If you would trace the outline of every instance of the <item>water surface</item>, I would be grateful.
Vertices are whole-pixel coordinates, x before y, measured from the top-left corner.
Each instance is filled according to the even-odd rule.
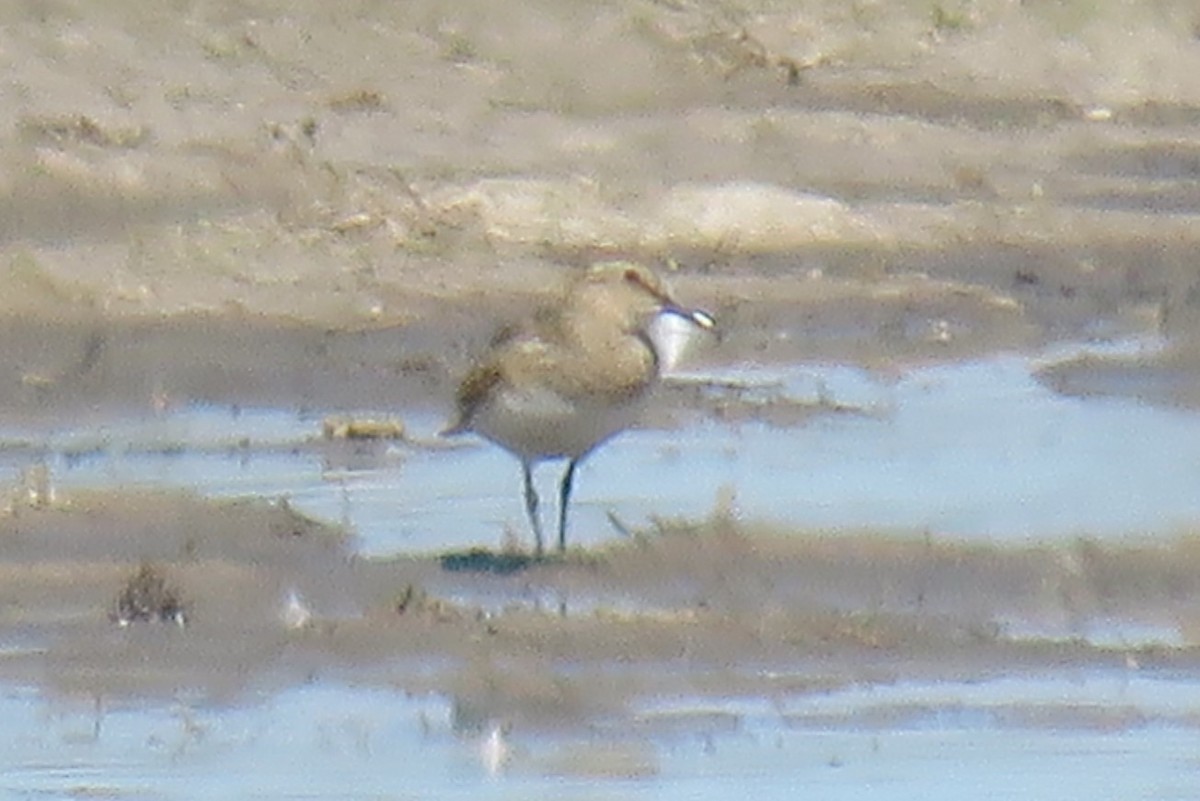
[[[820,396],[856,410],[819,416],[800,427],[702,422],[679,429],[626,432],[601,449],[579,470],[571,541],[589,546],[619,535],[606,516],[612,512],[628,527],[646,526],[653,517],[704,517],[722,494],[733,493],[739,514],[802,528],[863,528],[992,541],[1054,540],[1084,535],[1097,538],[1170,537],[1199,519],[1200,414],[1125,400],[1062,397],[1038,382],[1031,372],[1062,349],[1035,358],[1013,355],[919,368],[888,378],[854,368],[816,364],[724,371],[717,377],[784,389],[788,396],[816,401]],[[297,508],[353,528],[365,553],[380,554],[502,544],[509,535],[528,540],[516,460],[499,449],[471,439],[450,448],[381,443],[331,450],[310,446],[319,436],[320,416],[283,411],[191,407],[154,420],[135,419],[50,432],[45,441],[47,463],[59,486],[146,486],[184,488],[208,495],[286,497]],[[8,463],[12,472],[40,457],[19,446],[41,434],[10,430]],[[561,464],[547,462],[536,475],[550,515]],[[432,443],[441,421],[429,413],[408,421],[418,440]]]

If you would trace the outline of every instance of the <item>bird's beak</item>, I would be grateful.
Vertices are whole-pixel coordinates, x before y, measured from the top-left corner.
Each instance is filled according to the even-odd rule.
[[[716,321],[710,314],[705,311],[698,309],[688,309],[673,305],[668,305],[663,308],[663,313],[678,316],[691,323],[697,327],[706,330],[713,330],[716,326]]]
[[[705,330],[713,330],[716,326],[716,321],[708,312],[698,309],[693,309],[684,316],[695,325]]]

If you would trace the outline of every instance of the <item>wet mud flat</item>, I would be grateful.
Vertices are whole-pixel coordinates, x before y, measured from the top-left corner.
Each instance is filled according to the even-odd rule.
[[[670,272],[679,296],[713,311],[724,333],[706,357],[717,363],[831,358],[888,370],[916,360],[952,359],[1064,340],[1158,333],[1187,347],[1197,329],[1195,278],[1197,123],[1195,9],[1180,1],[1145,10],[1104,3],[1065,12],[993,2],[963,13],[906,2],[847,15],[841,3],[799,10],[760,4],[619,4],[598,11],[533,0],[498,16],[492,7],[360,3],[335,19],[322,4],[199,3],[177,14],[148,15],[134,4],[115,0],[98,5],[63,1],[43,15],[13,6],[1,42],[14,80],[3,99],[14,123],[0,135],[1,407],[23,413],[211,402],[328,407],[443,402],[473,351],[575,269],[598,258],[635,257]],[[1194,397],[1198,373],[1195,357],[1165,366]],[[1043,58],[1014,71],[1010,53],[1032,41]],[[1111,49],[1134,27],[1156,46]]]
[[[336,413],[443,417],[457,379],[497,326],[528,312],[570,273],[599,258],[637,258],[668,274],[679,297],[713,312],[723,333],[695,353],[700,369],[834,363],[868,370],[883,383],[914,368],[1068,343],[1156,339],[1133,359],[1083,357],[1042,370],[1044,384],[1067,396],[1117,395],[1194,408],[1199,384],[1197,274],[1197,13],[1192,4],[887,3],[868,6],[617,2],[598,9],[545,0],[497,5],[185,2],[163,14],[123,0],[0,8],[0,50],[11,80],[0,96],[12,125],[0,134],[0,403],[5,465],[29,471],[0,514],[0,689],[17,748],[46,728],[21,692],[119,710],[138,744],[105,763],[119,716],[80,758],[113,786],[80,782],[75,794],[130,796],[157,782],[188,798],[200,787],[223,799],[222,775],[261,775],[264,753],[289,769],[265,770],[261,795],[343,796],[347,774],[384,796],[396,793],[395,766],[415,743],[398,737],[384,760],[347,762],[314,748],[311,770],[295,771],[290,724],[271,750],[227,748],[182,783],[161,771],[143,733],[177,711],[187,745],[208,703],[210,732],[259,716],[250,701],[268,699],[304,723],[335,709],[365,720],[435,698],[454,732],[590,728],[721,733],[764,718],[763,743],[801,733],[796,752],[842,772],[847,799],[877,785],[875,734],[959,720],[963,751],[945,751],[941,733],[906,738],[892,767],[918,787],[964,773],[954,753],[1000,785],[1055,756],[1053,778],[1016,798],[1062,795],[1064,773],[1090,800],[1159,783],[1166,797],[1190,796],[1196,711],[1196,543],[1156,529],[1134,542],[1135,523],[1103,538],[1001,545],[897,529],[897,513],[870,529],[778,530],[755,522],[770,494],[792,497],[764,459],[741,477],[748,516],[721,507],[704,520],[627,524],[624,538],[536,565],[502,552],[367,557],[347,531],[296,514],[267,480],[238,502],[198,497],[213,484],[185,472],[198,495],[132,490],[118,479],[93,492],[52,480],[110,452],[246,453],[246,473],[266,469],[265,450],[328,454],[335,480],[427,456],[424,442],[380,454],[282,435],[270,445],[149,435],[129,447],[104,429],[129,416],[187,427],[201,408],[299,411],[305,424]],[[649,424],[665,429],[676,415],[803,435],[814,416],[862,410],[741,396],[739,387],[676,385]],[[798,786],[774,748],[743,750],[729,761],[682,766],[679,796],[695,797],[693,778],[739,781],[755,767],[784,787]],[[459,498],[470,477],[431,457],[419,484],[393,512],[398,523],[424,498]],[[610,762],[583,759],[574,774],[645,777],[673,761],[617,748]],[[430,539],[499,526],[486,497],[450,523],[410,520]],[[1144,416],[1060,432],[1048,415],[1045,438],[1117,441]],[[1039,514],[1057,522],[1063,501],[1047,473],[985,464],[1041,483]],[[1159,772],[1113,776],[1113,732]],[[978,409],[1030,395],[960,397],[966,451]],[[448,798],[470,771],[452,760],[424,795]],[[1117,499],[1129,497],[1118,473],[1087,470],[1083,482]],[[1120,448],[1099,455],[1156,477],[1167,460],[1136,461]],[[61,766],[74,731],[24,762]],[[983,726],[964,686],[997,687]],[[1099,676],[1119,690],[1074,694],[1077,678]],[[1170,703],[1142,705],[1136,693],[1162,685]],[[1187,482],[1190,459],[1177,451],[1168,468]],[[826,747],[829,731],[873,734]],[[887,475],[862,479],[874,504]],[[558,784],[525,795],[565,798]],[[679,507],[651,497],[657,515]],[[361,751],[357,733],[334,740]]]
[[[187,494],[113,491],[64,495],[47,504],[15,497],[1,521],[0,679],[57,696],[109,703],[188,697],[229,704],[309,685],[373,687],[402,696],[432,694],[453,704],[455,725],[473,731],[498,721],[524,729],[572,730],[634,718],[647,703],[675,699],[757,699],[764,702],[820,696],[839,689],[903,683],[1053,677],[1095,670],[1195,678],[1200,672],[1200,581],[1195,578],[1200,542],[1188,536],[1167,544],[1136,547],[1080,541],[1052,546],[993,546],[864,532],[786,533],[739,521],[718,511],[703,523],[665,522],[610,546],[537,562],[493,553],[468,564],[441,556],[355,557],[346,533],[298,514],[281,502],[203,500]],[[1170,633],[1157,639],[1121,642],[1091,635],[1122,627]],[[134,604],[129,592],[141,582],[145,591]],[[1055,707],[1038,707],[1052,720]]]

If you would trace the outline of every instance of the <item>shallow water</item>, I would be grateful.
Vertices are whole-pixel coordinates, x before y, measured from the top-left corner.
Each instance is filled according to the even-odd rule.
[[[649,706],[630,725],[567,736],[514,731],[503,736],[499,759],[488,754],[486,733],[454,731],[451,705],[437,698],[405,697],[386,691],[314,686],[298,688],[232,709],[182,701],[169,707],[126,706],[108,709],[85,703],[44,699],[22,690],[7,690],[0,699],[5,724],[0,731],[0,788],[9,797],[232,798],[725,798],[747,791],[759,797],[793,797],[797,789],[817,792],[824,798],[961,798],[964,790],[991,798],[1137,799],[1194,797],[1195,726],[1200,700],[1193,685],[1123,673],[1057,679],[882,687],[764,703],[696,704],[683,700]]]
[[[860,527],[994,541],[1051,540],[1084,535],[1098,538],[1165,537],[1200,519],[1200,496],[1191,491],[1200,481],[1200,414],[1122,400],[1060,397],[1035,380],[1031,370],[1066,353],[1060,349],[1038,357],[1008,356],[915,369],[892,379],[841,366],[818,365],[726,371],[719,378],[784,388],[791,398],[825,397],[863,412],[821,415],[802,427],[779,429],[757,422],[731,426],[707,422],[676,430],[628,432],[600,450],[581,467],[573,510],[572,542],[589,545],[620,536],[605,516],[611,511],[627,526],[645,526],[654,515],[699,517],[709,513],[720,494],[733,490],[737,511],[748,519],[768,519],[803,528],[843,529]],[[157,419],[124,421],[51,432],[42,455],[37,432],[8,430],[4,460],[13,474],[44,457],[58,487],[175,487],[215,496],[286,496],[297,509],[351,526],[367,554],[441,550],[474,545],[499,546],[510,531],[519,541],[528,541],[515,459],[477,441],[446,449],[374,442],[329,450],[314,446],[321,420],[294,412],[193,407]],[[548,520],[556,488],[555,469],[546,464],[538,474]],[[408,421],[420,440],[433,441],[439,421],[428,415]]]

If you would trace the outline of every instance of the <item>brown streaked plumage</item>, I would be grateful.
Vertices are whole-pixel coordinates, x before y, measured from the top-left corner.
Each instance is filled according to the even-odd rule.
[[[576,467],[595,448],[633,423],[641,410],[641,402],[659,378],[659,357],[647,328],[660,313],[678,314],[701,328],[712,328],[712,318],[704,312],[679,307],[657,274],[642,265],[621,262],[596,265],[570,284],[557,302],[538,311],[525,323],[502,330],[461,384],[456,397],[457,415],[444,434],[473,431],[516,455],[522,465],[526,510],[535,535],[536,553],[543,554],[542,530],[538,514],[538,498],[532,483],[532,465],[540,460],[562,458],[569,459],[560,487],[559,550],[565,550],[568,506]]]

